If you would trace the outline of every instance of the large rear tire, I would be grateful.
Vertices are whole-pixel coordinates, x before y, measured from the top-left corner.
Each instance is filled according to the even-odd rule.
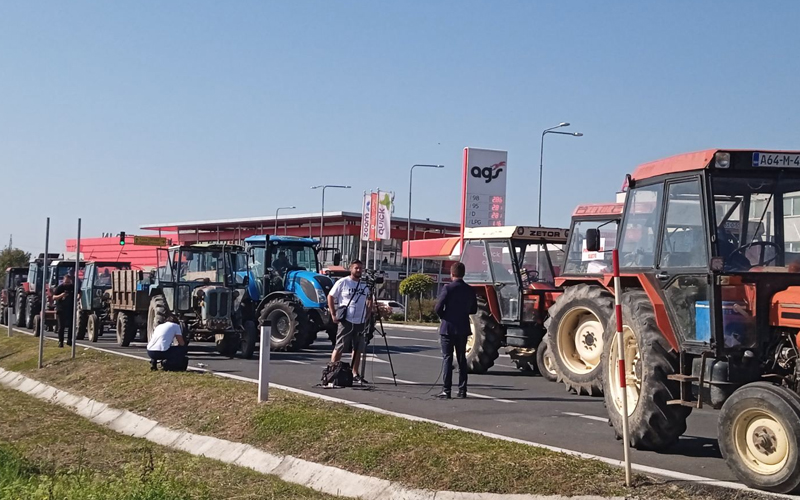
[[[552,355],[548,349],[547,338],[545,337],[540,343],[536,351],[536,362],[538,370],[542,377],[551,382],[556,382],[558,377],[557,369]]]
[[[241,354],[244,359],[252,359],[255,353],[256,345],[259,335],[259,331],[256,326],[254,321],[250,320],[246,320],[243,325],[244,329],[241,341]]]
[[[610,292],[600,286],[580,284],[568,287],[557,299],[548,312],[550,317],[547,327],[548,349],[556,363],[558,378],[566,385],[567,389],[580,394],[595,396],[602,395],[601,364],[604,331],[614,311],[614,299]]]
[[[301,304],[289,299],[278,299],[269,303],[262,309],[260,317],[260,325],[270,324],[270,350],[275,351],[298,351],[303,344],[306,330],[309,326],[308,318]]]
[[[36,306],[38,305],[35,295],[30,295],[26,298],[25,315],[25,322],[24,326],[29,329],[33,329],[34,316],[36,316],[38,312],[39,314],[40,308]]]
[[[21,328],[25,326],[26,322],[26,318],[25,314],[26,310],[26,295],[19,289],[16,294],[15,303],[15,311],[16,317],[15,326]]]
[[[719,446],[728,466],[744,484],[753,488],[786,494],[794,492],[800,488],[800,396],[786,388],[765,382],[755,382],[739,388],[727,399],[721,410],[719,420]]]
[[[166,322],[168,311],[166,300],[163,295],[156,295],[151,298],[148,310],[147,333],[147,341],[152,338],[154,330],[157,326]]]
[[[33,329],[34,335],[36,337],[40,337],[42,328],[41,319],[40,314],[35,314],[31,319],[31,329]]]
[[[679,399],[679,382],[668,380],[667,376],[678,372],[678,355],[674,352],[657,325],[653,306],[645,292],[636,290],[622,295],[623,332],[630,439],[631,447],[656,451],[665,449],[674,444],[686,430],[686,420],[692,408],[680,405],[669,405],[667,401]],[[605,401],[610,420],[618,436],[622,436],[622,391],[620,387],[620,378],[616,328],[616,318],[612,317],[606,334],[603,357],[603,374]]]
[[[128,347],[135,337],[137,332],[137,328],[133,317],[125,313],[121,312],[117,314],[116,329],[117,342],[120,347]]]
[[[8,323],[8,317],[9,307],[5,307],[0,308],[0,324],[5,325]]]
[[[498,357],[502,341],[501,327],[490,313],[488,305],[484,297],[478,297],[478,312],[470,317],[471,332],[468,338],[466,355],[468,368],[470,373],[484,373],[490,369]]]

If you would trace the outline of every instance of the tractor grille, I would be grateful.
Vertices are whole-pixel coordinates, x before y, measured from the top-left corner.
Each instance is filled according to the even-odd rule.
[[[205,302],[207,309],[207,318],[226,318],[229,316],[230,302],[231,295],[229,290],[225,289],[214,289],[212,290],[208,290],[205,295]]]
[[[318,275],[313,277],[324,290],[326,296],[328,295],[333,285],[332,280],[326,276]]]

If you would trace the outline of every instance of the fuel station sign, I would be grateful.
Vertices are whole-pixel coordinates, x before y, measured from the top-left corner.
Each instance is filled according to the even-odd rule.
[[[488,227],[505,225],[505,210],[507,170],[507,151],[469,148],[464,148],[462,199],[462,227]]]

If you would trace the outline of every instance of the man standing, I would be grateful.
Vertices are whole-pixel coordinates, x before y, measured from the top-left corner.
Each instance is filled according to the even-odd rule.
[[[370,315],[372,306],[371,300],[368,296],[368,289],[366,283],[360,282],[363,272],[363,266],[360,260],[355,260],[349,265],[350,276],[338,280],[333,286],[328,296],[328,305],[333,322],[339,325],[335,345],[331,357],[331,364],[340,361],[343,352],[352,350],[352,363],[353,379],[355,383],[366,384],[370,383],[359,375],[358,370],[362,353],[366,351],[365,326]]]
[[[443,361],[443,391],[436,396],[441,399],[451,399],[453,350],[454,350],[459,369],[459,382],[457,398],[466,398],[467,392],[467,378],[466,344],[470,330],[469,315],[477,313],[477,298],[474,289],[463,281],[465,273],[465,267],[463,263],[457,262],[451,266],[451,275],[452,281],[443,288],[437,300],[435,311],[441,320],[440,331],[439,329]]]
[[[154,330],[147,347],[147,353],[151,360],[151,371],[157,371],[157,361],[161,360],[165,360],[167,366],[174,367],[182,366],[187,353],[187,348],[178,319],[175,315],[170,314],[165,322],[157,326]],[[178,345],[173,345],[174,340]]]
[[[53,292],[53,299],[55,302],[57,325],[57,330],[59,346],[63,348],[65,330],[67,333],[67,345],[72,346],[72,333],[75,304],[74,299],[74,288],[73,279],[71,273],[64,276],[62,283],[57,286]]]

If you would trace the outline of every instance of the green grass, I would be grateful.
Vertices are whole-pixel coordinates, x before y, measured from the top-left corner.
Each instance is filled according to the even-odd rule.
[[[400,482],[412,488],[477,492],[579,495],[637,496],[699,500],[713,498],[752,498],[751,494],[700,486],[679,485],[643,475],[635,475],[635,489],[625,488],[623,470],[597,461],[584,459],[543,449],[367,411],[273,389],[270,402],[262,405],[256,403],[256,385],[205,374],[150,372],[147,363],[86,349],[79,349],[77,360],[70,360],[68,352],[49,346],[45,351],[46,367],[41,370],[33,370],[29,375],[60,388],[139,413],[171,427],[250,444],[275,453],[286,454],[364,474]],[[25,336],[9,339],[0,334],[0,367],[30,367],[30,357],[36,358],[35,339]]]

